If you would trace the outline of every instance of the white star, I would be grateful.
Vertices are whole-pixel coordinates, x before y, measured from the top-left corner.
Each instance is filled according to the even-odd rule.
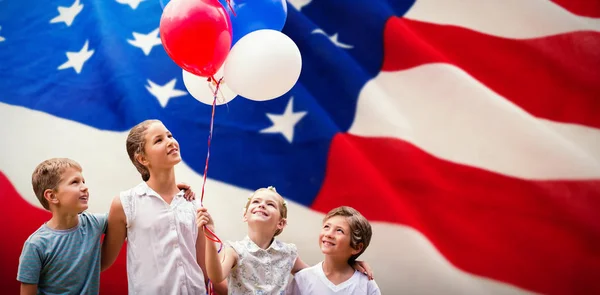
[[[6,40],[4,37],[0,36],[0,42],[2,42]],[[0,31],[2,27],[0,25]]]
[[[293,112],[293,97],[291,97],[289,101],[283,114],[281,115],[266,113],[267,117],[272,121],[273,125],[260,131],[260,133],[280,133],[286,138],[289,143],[292,143],[294,135],[294,126],[308,113],[305,111],[297,112]]]
[[[129,5],[134,10],[139,6],[140,2],[145,1],[143,0],[114,0],[117,2],[121,4]]]
[[[332,43],[338,47],[345,49],[349,49],[353,48],[353,45],[345,44],[339,41],[338,40],[338,33],[336,33],[330,36],[325,33],[322,29],[316,29],[312,31],[312,34],[320,34],[324,35],[328,37]]]
[[[145,55],[148,56],[154,46],[161,44],[161,40],[158,36],[159,32],[159,28],[157,28],[151,32],[147,34],[143,34],[135,32],[132,33],[135,39],[136,40],[132,40],[128,39],[128,43],[135,47],[141,48]]]
[[[152,81],[148,79],[147,81],[149,85],[145,87],[152,95],[156,97],[162,107],[165,108],[167,104],[171,98],[187,95],[187,92],[176,89],[174,89],[177,79],[173,79],[164,85],[160,86]]]
[[[78,75],[80,73],[85,62],[94,54],[94,50],[88,51],[89,42],[87,39],[82,49],[78,52],[66,52],[67,57],[68,61],[59,66],[57,70],[61,70],[69,68],[73,68]]]
[[[313,1],[311,0],[288,0],[287,2],[291,4],[293,6],[299,11],[305,6],[310,4]]]
[[[69,7],[58,6],[59,15],[54,18],[50,21],[50,23],[54,23],[63,22],[68,26],[70,26],[73,22],[75,17],[81,12],[83,8],[83,4],[82,3],[81,5],[79,0],[75,0],[75,2]]]

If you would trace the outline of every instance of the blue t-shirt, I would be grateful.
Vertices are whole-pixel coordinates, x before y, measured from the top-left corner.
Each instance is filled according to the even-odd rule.
[[[107,214],[92,214],[84,212],[79,215],[79,222],[76,227],[66,230],[54,230],[44,224],[26,240],[21,255],[18,269],[17,280],[23,283],[38,284],[38,294],[98,294],[100,277],[100,240],[107,227]]]

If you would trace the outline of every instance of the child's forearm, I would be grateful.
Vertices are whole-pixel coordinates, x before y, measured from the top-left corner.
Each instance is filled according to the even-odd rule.
[[[206,267],[207,273],[210,280],[215,284],[222,282],[225,278],[223,274],[221,262],[219,261],[219,257],[216,246],[214,242],[207,238],[206,239],[205,251]],[[225,251],[225,249],[222,250]]]

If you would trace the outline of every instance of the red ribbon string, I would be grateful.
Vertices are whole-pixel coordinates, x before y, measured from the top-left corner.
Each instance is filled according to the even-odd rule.
[[[223,78],[216,80],[212,75],[208,80],[210,84],[215,82],[216,86],[213,92],[213,98],[211,118],[210,123],[208,140],[207,147],[207,153],[204,171],[203,178],[203,182],[201,192],[200,205],[203,206],[203,201],[209,163],[210,153],[210,148],[214,126],[214,121],[217,97],[221,83]],[[220,244],[218,251],[219,254],[223,247],[223,242],[218,237],[211,229],[206,226],[204,226],[205,235],[209,240]],[[209,279],[208,284],[208,294],[214,295],[214,288],[212,283]]]
[[[227,0],[226,2],[227,2],[229,8],[232,12],[234,16],[237,16],[231,4],[231,0]]]

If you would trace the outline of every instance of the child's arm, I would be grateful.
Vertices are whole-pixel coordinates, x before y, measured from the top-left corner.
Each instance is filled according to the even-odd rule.
[[[306,263],[302,261],[300,257],[298,256],[295,261],[294,265],[291,271],[291,274],[294,275],[299,271],[305,268],[309,267]]]
[[[206,263],[206,268],[209,279],[215,284],[221,283],[223,281],[228,277],[230,271],[237,262],[238,256],[236,252],[232,248],[226,247],[221,251],[225,254],[218,254],[215,242],[212,241],[206,237],[205,255]],[[212,231],[214,232],[214,224],[210,216],[205,208],[199,208],[196,221],[199,228],[206,226]]]
[[[196,248],[197,262],[201,268],[203,272],[204,277],[204,281],[208,284],[208,279],[209,279],[207,270],[206,265],[205,252],[206,254],[206,244],[212,241],[206,241],[204,235],[203,229],[200,225],[198,228],[198,235],[196,243]],[[213,282],[213,289],[217,295],[228,295],[228,289],[227,282],[228,281],[224,280],[219,283]]]
[[[126,218],[119,195],[117,196],[112,201],[108,216],[108,223],[104,240],[102,245],[101,256],[101,271],[108,269],[115,261],[119,254],[126,237]]]
[[[37,293],[37,288],[38,290],[37,284],[31,284],[21,283],[20,291],[20,295],[36,295]]]
[[[367,262],[363,261],[355,261],[353,265],[351,266],[356,270],[366,275],[369,279],[369,280],[373,280],[373,273],[371,268]]]
[[[179,190],[184,190],[184,198],[188,201],[196,200],[195,199],[195,194],[190,185],[185,183],[178,183],[177,186]]]

